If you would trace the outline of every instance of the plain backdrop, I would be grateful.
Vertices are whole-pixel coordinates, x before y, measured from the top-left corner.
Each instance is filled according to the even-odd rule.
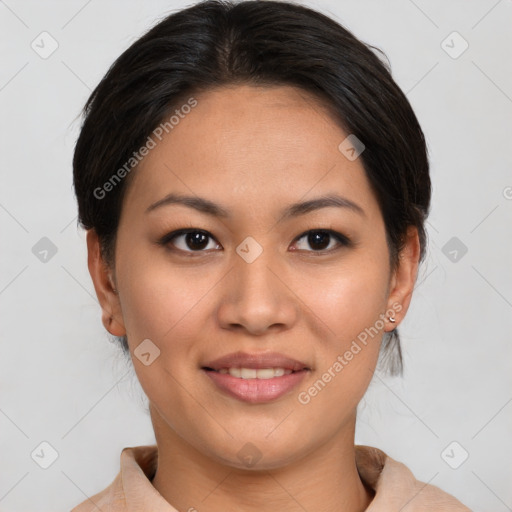
[[[407,465],[418,479],[441,487],[475,510],[502,512],[512,510],[512,236],[512,158],[510,148],[512,141],[512,1],[312,0],[304,3],[336,18],[363,40],[382,49],[389,57],[394,77],[408,97],[426,134],[430,151],[433,200],[428,226],[429,244],[427,259],[421,268],[410,311],[400,327],[405,363],[403,379],[376,374],[359,408],[356,442],[378,447]],[[2,246],[0,266],[0,510],[14,512],[66,511],[107,486],[118,472],[121,448],[155,442],[144,396],[134,374],[101,325],[100,310],[87,268],[84,231],[78,229],[70,163],[80,124],[77,115],[89,95],[116,57],[162,16],[192,3],[177,1],[40,1],[0,0],[0,70],[1,154],[0,221]]]

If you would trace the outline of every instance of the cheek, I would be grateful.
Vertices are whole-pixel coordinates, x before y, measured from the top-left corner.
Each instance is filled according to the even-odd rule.
[[[193,390],[197,384],[195,380],[198,355],[198,341],[204,339],[205,313],[204,309],[212,283],[200,275],[204,275],[204,271],[176,267],[165,260],[153,257],[150,261],[144,261],[144,255],[136,252],[130,252],[130,261],[119,261],[118,280],[123,283],[122,310],[134,367],[140,384],[151,401],[162,411],[172,411],[179,410],[188,418],[201,412],[185,390]],[[151,363],[146,365],[143,358],[139,359],[143,347],[150,353]],[[181,421],[169,414],[166,420],[174,426]],[[156,346],[156,350],[151,344],[141,345],[147,338]]]
[[[345,343],[356,337],[362,330],[375,324],[381,312],[386,309],[387,289],[387,266],[380,261],[373,260],[363,255],[358,255],[352,257],[336,267],[320,272],[314,270],[310,273],[300,272],[298,294],[304,297],[304,301],[310,311],[326,325],[329,337],[339,343]]]
[[[373,259],[362,256],[333,271],[322,279],[316,275],[313,286],[304,289],[309,298],[306,303],[317,318],[317,325],[325,326],[321,337],[317,341],[317,356],[316,379],[319,379],[313,388],[302,388],[306,395],[300,403],[308,403],[307,407],[311,410],[325,411],[334,418],[339,414],[356,406],[366,390],[377,362],[384,328],[383,314],[386,309],[387,276],[388,268],[384,259]],[[340,408],[331,408],[333,402],[338,404]]]
[[[297,406],[304,419],[321,417],[323,432],[331,432],[348,419],[364,395],[371,380],[378,359],[384,324],[379,315],[383,312],[384,304],[380,294],[377,289],[386,287],[384,283],[379,283],[378,278],[368,273],[367,281],[358,275],[352,274],[333,283],[329,293],[321,294],[317,292],[316,300],[318,315],[324,323],[328,325],[328,336],[315,341],[317,345],[315,370],[311,378],[298,391],[296,399]]]
[[[126,258],[120,257],[117,270],[119,282],[123,282],[123,291],[121,299],[122,310],[129,341],[135,343],[146,338],[154,339],[162,350],[168,339],[176,337],[176,332],[186,327],[193,328],[194,324],[190,319],[190,315],[211,287],[208,280],[200,276],[205,274],[197,269],[176,266],[161,256],[148,257],[146,252],[131,249]]]

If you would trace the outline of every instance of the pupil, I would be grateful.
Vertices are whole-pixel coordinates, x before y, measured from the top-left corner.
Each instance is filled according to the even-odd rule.
[[[187,244],[190,249],[200,249],[204,248],[207,244],[207,237],[204,233],[194,232],[192,233],[188,233],[186,237]]]
[[[314,232],[316,233],[311,233],[308,237],[308,243],[313,247],[318,244],[322,247],[316,247],[321,250],[328,246],[329,244],[329,236],[331,236],[327,233],[319,232]],[[324,243],[321,242],[323,241]]]

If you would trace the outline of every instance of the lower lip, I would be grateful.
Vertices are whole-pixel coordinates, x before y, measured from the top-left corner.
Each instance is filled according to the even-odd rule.
[[[277,399],[290,391],[297,386],[305,376],[308,370],[303,370],[286,375],[281,376],[268,379],[244,379],[213,371],[202,369],[222,391],[233,397],[245,402],[254,403],[262,403]]]

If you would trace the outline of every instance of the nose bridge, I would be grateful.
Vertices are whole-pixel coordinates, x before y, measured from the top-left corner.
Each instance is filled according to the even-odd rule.
[[[234,268],[230,273],[228,286],[219,311],[219,319],[224,327],[242,326],[253,334],[262,333],[272,325],[289,326],[295,319],[295,307],[285,285],[281,281],[279,274],[280,263],[276,253],[273,249],[265,248],[254,240],[249,237],[237,247],[236,252],[233,256]]]
[[[253,237],[247,237],[236,249],[234,276],[236,290],[236,294],[242,301],[244,297],[254,295],[253,299],[257,299],[256,295],[260,296],[258,300],[264,299],[267,300],[276,298],[274,289],[279,285],[276,282],[277,278],[275,274],[276,271],[272,272],[272,268],[278,266],[278,264],[271,248],[262,246]]]

